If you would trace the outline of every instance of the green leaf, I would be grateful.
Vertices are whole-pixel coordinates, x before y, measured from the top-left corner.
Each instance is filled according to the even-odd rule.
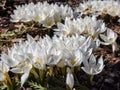
[[[28,83],[30,86],[31,87],[35,89],[36,90],[47,90],[47,89],[43,87],[39,84],[35,82],[31,81],[32,82],[28,82]]]

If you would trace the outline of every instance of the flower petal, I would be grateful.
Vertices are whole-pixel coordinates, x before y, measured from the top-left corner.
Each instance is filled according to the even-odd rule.
[[[92,67],[94,67],[96,64],[96,59],[94,55],[92,54],[90,57],[89,61],[89,65]]]
[[[27,79],[29,75],[29,73],[24,73],[21,77],[21,88]]]

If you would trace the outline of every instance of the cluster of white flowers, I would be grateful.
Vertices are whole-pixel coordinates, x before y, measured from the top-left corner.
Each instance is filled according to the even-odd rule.
[[[92,43],[94,42],[91,37],[85,38],[87,37],[82,36],[78,36],[78,35],[70,37],[60,37],[54,36],[52,39],[48,36],[38,39],[40,40],[36,42],[30,35],[27,35],[27,41],[23,42],[16,43],[13,48],[8,49],[8,54],[3,53],[1,54],[0,71],[0,80],[3,81],[6,79],[5,76],[6,75],[5,73],[9,71],[13,72],[14,73],[19,73],[23,74],[21,77],[21,84],[22,86],[28,77],[30,72],[30,71],[32,68],[32,67],[42,70],[46,69],[46,65],[55,65],[59,67],[63,67],[67,66],[72,68],[76,66],[80,66],[83,61],[87,62],[88,59],[92,60],[91,55],[92,55],[93,45]],[[94,67],[92,67],[89,66],[90,70],[91,68],[96,70],[96,73],[100,73],[101,72],[103,68],[100,67],[103,67],[103,63],[104,62],[100,63]],[[85,71],[87,72],[94,75],[95,74],[90,71]],[[87,69],[89,68],[85,66],[84,68],[87,68]],[[98,67],[97,69],[95,68]],[[6,70],[4,69],[7,68]],[[86,69],[82,69],[84,70]]]
[[[98,48],[99,44],[108,45],[112,45],[113,53],[116,50],[117,46],[116,42],[117,36],[117,34],[110,29],[106,27],[104,22],[101,20],[97,20],[95,16],[90,17],[86,16],[85,18],[79,18],[71,20],[70,18],[66,18],[65,21],[65,23],[64,24],[59,22],[57,24],[57,29],[53,29],[56,31],[55,34],[55,35],[62,36],[72,36],[77,35],[75,34],[81,35],[86,37],[91,36],[94,41],[96,41],[96,44]],[[99,39],[100,38],[104,41],[102,41]]]
[[[104,66],[103,61],[103,57],[101,56],[97,61],[93,53],[100,45],[100,44],[107,45],[112,45],[113,51],[114,52],[116,48],[116,44],[117,34],[110,29],[106,27],[104,22],[101,20],[97,20],[96,15],[99,15],[103,13],[112,15],[113,16],[119,16],[120,14],[119,6],[117,1],[111,1],[90,1],[79,4],[81,5],[74,11],[77,12],[81,12],[81,14],[88,14],[90,13],[96,16],[89,17],[87,16],[83,18],[79,17],[78,18],[74,18],[73,11],[70,7],[61,5],[59,6],[56,4],[51,4],[51,5],[46,2],[42,3],[40,2],[36,4],[32,3],[16,7],[16,10],[14,10],[14,14],[12,16],[11,14],[12,20],[10,21],[15,22],[26,22],[33,21],[38,22],[45,27],[49,28],[54,25],[56,24],[58,28],[54,29],[55,33],[53,34],[55,34],[51,39],[47,34],[44,38],[40,38],[37,42],[29,35],[27,35],[27,41],[21,41],[18,43],[14,44],[14,47],[8,49],[8,54],[4,53],[1,54],[0,69],[0,81],[4,81],[8,79],[9,83],[11,83],[8,73],[9,71],[14,73],[21,74],[22,74],[21,79],[21,87],[25,82],[30,74],[32,69],[35,68],[39,70],[45,70],[50,66],[54,66],[54,65],[60,68],[67,67],[66,83],[71,89],[72,90],[74,85],[74,78],[72,70],[72,68],[81,66],[81,69],[90,75],[94,75],[98,74],[103,70]],[[60,21],[64,19],[64,24]]]
[[[120,4],[119,0],[118,1],[112,0],[103,0],[105,1],[101,0],[93,0],[95,1],[91,0],[89,0],[86,2],[80,3],[79,7],[76,8],[75,12],[81,12],[81,14],[89,14],[96,15],[96,16],[104,14],[108,14],[112,16],[116,16],[120,17]]]
[[[78,35],[82,35],[87,37],[90,36],[95,40],[97,39],[99,34],[105,32],[107,28],[105,26],[105,22],[104,24],[102,20],[97,20],[95,16],[91,17],[87,17],[87,16],[84,18],[79,18],[71,20],[70,18],[66,18],[65,21],[65,23],[64,24],[59,22],[58,24],[57,22],[57,29],[54,30],[56,31],[55,34],[57,34],[59,36],[63,35],[64,36],[68,36],[75,35],[77,33]]]
[[[14,14],[12,15],[11,16],[12,19],[10,20],[13,22],[26,22],[33,21],[38,22],[43,25],[43,26],[48,28],[52,26],[58,22],[59,22],[66,17],[72,17],[73,13],[73,11],[67,4],[66,6],[62,5],[58,6],[57,4],[49,4],[46,2],[43,3],[39,2],[36,4],[32,3],[23,5],[21,6],[16,6],[16,10],[14,10]]]

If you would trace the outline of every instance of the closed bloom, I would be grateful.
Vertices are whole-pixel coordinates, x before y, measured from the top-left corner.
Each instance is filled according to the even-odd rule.
[[[83,71],[90,75],[96,75],[100,73],[103,69],[104,67],[102,55],[98,60],[98,63],[96,60],[95,56],[92,54],[88,60],[83,60],[83,62],[84,66],[82,67],[81,67]]]
[[[117,46],[116,40],[117,38],[117,34],[110,29],[107,30],[107,35],[100,34],[100,37],[104,42],[101,41],[101,44],[106,45],[112,45],[112,51],[114,52],[116,50]]]
[[[67,73],[66,80],[66,84],[69,86],[70,90],[72,90],[74,85],[74,77],[69,68],[67,68]]]

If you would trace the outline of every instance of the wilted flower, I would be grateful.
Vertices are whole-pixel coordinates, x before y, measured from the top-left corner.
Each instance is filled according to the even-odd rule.
[[[90,75],[94,75],[98,74],[102,71],[104,67],[102,55],[98,60],[98,63],[96,60],[95,56],[92,54],[89,59],[87,59],[83,60],[83,62],[84,66],[80,68],[84,69],[82,70],[85,72]]]

